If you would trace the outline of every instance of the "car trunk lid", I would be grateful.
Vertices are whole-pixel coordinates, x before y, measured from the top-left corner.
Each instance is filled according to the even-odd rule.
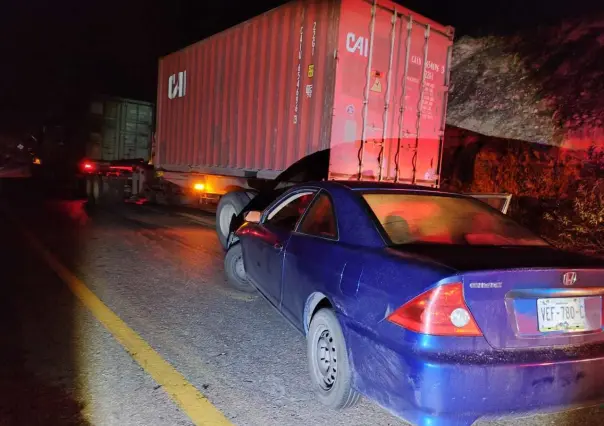
[[[492,347],[502,349],[563,346],[604,342],[603,321],[604,269],[537,268],[539,269],[528,269],[477,271],[467,272],[462,275],[465,300],[485,338]]]
[[[557,250],[548,246],[501,247],[440,245],[436,244],[408,244],[391,247],[410,256],[457,270],[455,275],[463,283],[465,300],[480,329],[491,346],[497,349],[562,346],[604,342],[604,333],[602,324],[604,291],[604,262],[589,257]]]

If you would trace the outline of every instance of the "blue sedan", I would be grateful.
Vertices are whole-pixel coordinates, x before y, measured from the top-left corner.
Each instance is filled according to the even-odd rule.
[[[225,258],[225,270],[230,282],[239,289],[256,289],[306,337],[310,376],[320,402],[332,408],[344,408],[354,405],[362,394],[404,419],[416,425],[470,425],[479,418],[586,407],[604,402],[604,267],[589,257],[558,251],[489,205],[472,197],[420,187],[366,182],[330,182],[300,184],[285,191],[262,212],[250,211],[232,239]]]

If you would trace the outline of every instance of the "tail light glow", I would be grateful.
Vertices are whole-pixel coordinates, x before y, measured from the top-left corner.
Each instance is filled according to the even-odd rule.
[[[483,335],[464,300],[462,283],[454,283],[439,286],[425,292],[405,304],[396,310],[388,317],[389,321],[412,331],[424,334],[443,336],[479,336]]]
[[[205,185],[202,183],[196,183],[193,185],[193,189],[197,191],[203,191],[205,189]]]
[[[113,165],[109,167],[110,170],[115,171],[124,171],[131,172],[135,169],[131,166],[113,166]]]

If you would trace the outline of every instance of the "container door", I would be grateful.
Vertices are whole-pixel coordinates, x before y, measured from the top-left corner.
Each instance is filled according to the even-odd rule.
[[[339,30],[338,63],[331,146],[330,178],[393,181],[437,186],[446,106],[452,31],[417,15],[410,16],[409,11],[389,1],[343,0]]]
[[[106,101],[104,104],[104,110],[102,128],[102,151],[101,160],[111,161],[117,159],[119,154],[119,103],[112,101]]]
[[[149,105],[125,101],[121,106],[120,148],[121,148],[119,159],[139,159],[148,160],[150,152],[149,152],[151,136],[152,114],[152,110]]]

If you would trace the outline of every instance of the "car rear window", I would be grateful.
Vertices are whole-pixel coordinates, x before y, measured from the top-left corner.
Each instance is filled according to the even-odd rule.
[[[394,245],[419,243],[462,245],[515,246],[542,246],[548,244],[514,221],[480,201],[470,198],[427,194],[423,195],[399,193],[363,193],[363,197],[376,217],[383,231]]]

